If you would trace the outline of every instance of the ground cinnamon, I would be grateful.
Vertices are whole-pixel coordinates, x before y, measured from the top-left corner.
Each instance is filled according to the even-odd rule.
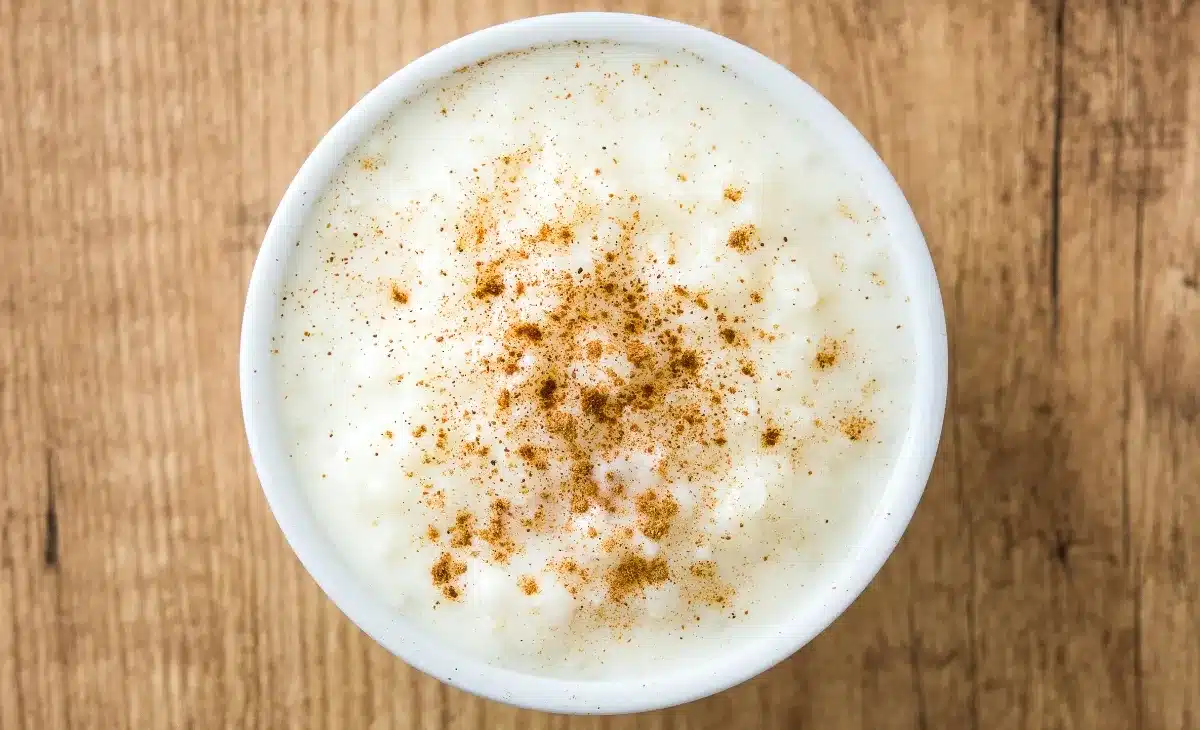
[[[635,503],[639,518],[639,528],[646,537],[655,540],[661,540],[669,532],[672,522],[679,512],[679,504],[669,492],[661,497],[654,490],[649,490],[637,496]]]
[[[509,271],[538,246],[565,246],[574,243],[582,217],[599,215],[598,211],[560,209],[554,218],[531,226],[508,251],[497,246],[499,221],[508,220],[509,196],[527,158],[507,155],[492,161],[495,186],[480,189],[457,226],[458,250],[479,256],[472,279],[464,282],[473,309],[508,316],[506,274],[522,276],[514,292],[552,302],[551,308],[533,316],[526,311],[502,333],[497,347],[478,359],[481,388],[491,388],[495,401],[485,414],[476,414],[466,402],[446,411],[435,424],[438,463],[464,468],[466,454],[485,467],[475,478],[483,491],[517,474],[522,500],[493,497],[481,528],[470,510],[459,510],[445,536],[449,548],[494,563],[506,564],[520,548],[519,535],[558,529],[597,548],[599,564],[593,571],[566,560],[555,571],[573,596],[591,581],[602,581],[608,601],[623,606],[646,589],[672,580],[671,553],[675,541],[686,540],[682,508],[667,485],[672,482],[718,483],[730,467],[726,426],[731,420],[725,397],[736,392],[727,378],[738,373],[757,378],[753,363],[744,357],[731,367],[725,355],[707,351],[716,321],[718,344],[747,348],[746,323],[704,292],[680,286],[663,292],[646,278],[645,254],[636,241],[644,225],[635,199],[614,196],[612,205],[629,206],[606,220],[617,233],[608,241],[597,240],[591,262],[560,273]],[[603,465],[637,457],[650,459],[661,486],[630,485]],[[461,596],[454,551],[446,553],[435,563],[437,583],[452,601]],[[759,244],[759,229],[749,222],[730,231],[727,245],[742,254]],[[710,598],[721,593],[718,577],[686,569],[677,577]],[[652,558],[635,549],[633,523],[647,539],[663,543],[663,553]],[[595,510],[629,522],[629,527],[600,529],[584,516]],[[480,418],[501,438],[491,451],[477,436]],[[527,596],[540,590],[533,576],[523,576],[517,584]],[[695,313],[702,325],[683,325],[683,312]],[[743,192],[729,187],[725,199],[738,203]],[[772,447],[782,437],[763,434]]]
[[[455,560],[449,552],[443,552],[431,568],[431,574],[433,585],[440,588],[444,596],[450,600],[456,600],[462,596],[462,590],[453,584],[457,578],[466,572],[466,565]]]
[[[475,518],[468,510],[460,510],[456,516],[454,525],[447,531],[451,538],[451,546],[460,548],[465,547],[469,547],[472,543],[474,532],[474,526]]]
[[[831,337],[825,336],[820,340],[817,353],[814,357],[813,363],[815,368],[819,370],[827,370],[835,366],[841,353],[843,346],[841,342]]]
[[[740,253],[748,253],[753,249],[753,245],[757,242],[758,236],[757,227],[753,224],[744,224],[731,230],[728,237],[727,242],[728,247]]]
[[[479,537],[489,544],[493,549],[492,560],[502,564],[507,563],[510,556],[516,549],[516,545],[509,531],[509,522],[511,518],[511,503],[506,499],[496,499],[492,501],[489,522],[485,529],[479,532]]]
[[[874,422],[859,414],[855,414],[842,418],[839,422],[839,430],[844,436],[852,441],[859,441],[866,437],[874,426]]]
[[[638,554],[629,554],[607,573],[608,596],[612,601],[623,602],[634,594],[642,594],[645,588],[664,584],[669,578],[669,571],[665,560],[660,556],[653,559],[648,559]]]

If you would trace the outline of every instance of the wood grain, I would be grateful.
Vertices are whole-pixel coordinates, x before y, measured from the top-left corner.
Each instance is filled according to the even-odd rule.
[[[608,8],[670,16],[717,30],[781,60],[827,95],[875,144],[909,196],[933,249],[947,307],[952,349],[951,401],[943,445],[926,497],[897,553],[859,601],[829,630],[784,664],[732,691],[673,710],[623,718],[566,718],[521,711],[474,698],[411,670],[368,640],[332,607],[294,559],[265,507],[242,438],[235,367],[242,300],[257,245],[282,190],[317,139],[348,106],[391,71],[446,40],[501,20],[587,5],[555,0],[363,0],[355,2],[0,0],[0,728],[289,727],[342,728],[701,728],[1184,730],[1200,728],[1200,133],[1200,5],[1188,0],[834,1],[628,0]]]

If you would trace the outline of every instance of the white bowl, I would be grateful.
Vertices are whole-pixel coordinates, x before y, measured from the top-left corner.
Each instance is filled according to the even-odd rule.
[[[401,69],[361,99],[321,140],[289,186],[269,226],[250,281],[241,336],[240,373],[243,414],[252,456],[271,510],[300,561],[336,605],[367,634],[411,666],[469,692],[506,703],[548,711],[576,713],[623,713],[667,707],[714,694],[759,674],[795,652],[838,617],[869,583],[896,545],[916,508],[931,469],[940,436],[947,388],[947,347],[944,314],[930,254],[909,206],[886,167],[863,137],[826,99],[779,64],[727,38],[680,23],[636,15],[601,13],[570,13],[519,20],[479,31],[438,48]],[[616,680],[593,681],[561,680],[495,667],[443,644],[389,606],[355,577],[318,524],[291,468],[283,440],[269,355],[287,264],[309,210],[346,154],[404,99],[453,70],[502,52],[571,40],[606,40],[675,49],[685,48],[710,61],[726,65],[771,96],[775,104],[809,119],[862,178],[868,195],[882,211],[891,240],[891,256],[898,266],[915,315],[912,324],[916,345],[916,390],[906,438],[883,496],[860,539],[833,572],[826,600],[797,606],[793,615],[772,634],[727,649],[703,663]]]

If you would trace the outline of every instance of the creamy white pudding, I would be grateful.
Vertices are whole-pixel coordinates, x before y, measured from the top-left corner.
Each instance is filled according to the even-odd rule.
[[[295,474],[348,565],[408,618],[496,664],[558,676],[616,676],[649,663],[687,661],[748,633],[761,634],[823,588],[822,568],[852,549],[888,478],[909,419],[914,377],[906,300],[888,257],[888,235],[858,179],[805,121],[783,115],[746,79],[685,53],[595,43],[554,46],[500,56],[457,72],[396,109],[345,161],[306,223],[291,264],[273,351]]]

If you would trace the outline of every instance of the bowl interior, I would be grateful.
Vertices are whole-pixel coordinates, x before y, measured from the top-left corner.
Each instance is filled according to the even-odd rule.
[[[252,456],[269,504],[288,541],[307,570],[344,613],[375,640],[414,667],[467,691],[511,704],[556,712],[619,713],[666,707],[706,696],[748,679],[788,656],[832,622],[863,590],[892,551],[912,515],[929,474],[939,438],[946,398],[947,354],[944,315],[931,259],[911,210],[883,162],[850,123],[819,94],[781,66],[736,42],[691,26],[643,16],[601,13],[573,13],[520,20],[480,31],[440,47],[393,75],[359,101],[320,142],[289,186],[268,229],[251,278],[242,328],[240,372],[243,413]],[[765,90],[779,105],[808,117],[861,176],[866,190],[886,220],[893,256],[914,306],[913,326],[917,352],[915,393],[908,430],[882,498],[860,539],[844,559],[830,566],[831,581],[826,600],[798,606],[790,619],[757,638],[726,648],[709,661],[679,669],[620,680],[566,681],[491,666],[439,643],[372,594],[344,564],[317,522],[290,466],[278,417],[269,351],[288,259],[311,207],[347,153],[398,104],[459,67],[508,51],[571,40],[620,42],[689,50],[712,62],[726,64],[743,79]]]

